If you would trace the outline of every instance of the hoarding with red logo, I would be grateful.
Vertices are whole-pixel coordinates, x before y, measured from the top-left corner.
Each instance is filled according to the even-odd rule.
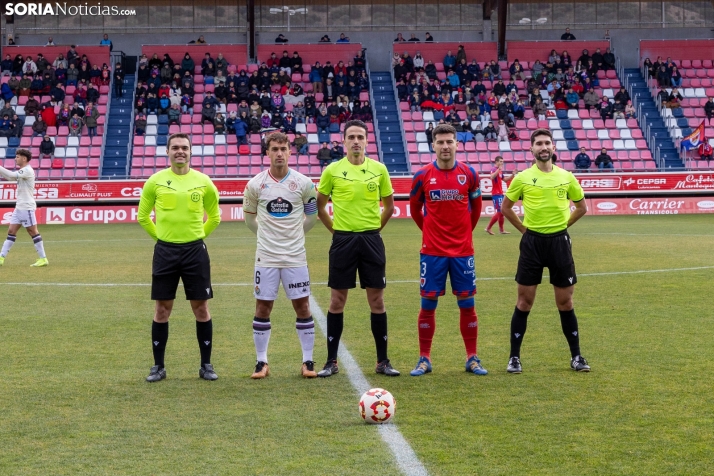
[[[575,174],[588,196],[605,195],[630,195],[666,193],[701,193],[714,192],[714,171],[692,173],[688,172],[674,173],[607,173]],[[36,182],[36,198],[39,204],[50,202],[119,202],[138,203],[144,181],[132,180],[115,181],[70,181]],[[242,199],[244,189],[248,179],[214,179],[223,202]],[[0,182],[0,205],[13,205],[16,198],[16,184],[11,182]],[[392,181],[396,199],[408,197],[411,187],[411,177],[393,177]],[[492,183],[487,174],[481,174],[481,192],[488,197],[492,189]]]

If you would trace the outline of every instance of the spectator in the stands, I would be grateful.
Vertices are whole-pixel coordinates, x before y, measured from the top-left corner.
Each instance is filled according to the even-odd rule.
[[[483,129],[483,133],[486,141],[496,141],[498,136],[498,133],[494,126],[492,121],[489,121],[486,127],[486,128]]]
[[[620,88],[620,90],[615,94],[614,98],[615,100],[619,100],[622,104],[626,104],[627,101],[631,99],[629,94],[625,88],[624,86]]]
[[[224,135],[225,133],[226,127],[225,122],[225,118],[221,112],[217,112],[215,117],[213,121],[214,130],[216,134]]]
[[[499,98],[507,92],[505,84],[503,83],[502,79],[499,79],[497,83],[493,85],[492,91],[495,96]]]
[[[282,119],[282,127],[284,133],[296,133],[296,125],[297,123],[292,111],[287,111]]]
[[[181,112],[180,105],[176,103],[172,103],[172,104],[168,112],[168,123],[169,125],[173,124],[180,125]]]
[[[164,115],[168,113],[169,108],[171,107],[171,103],[169,97],[168,99],[168,95],[164,93],[165,94],[162,94],[159,100],[159,114],[160,114]]]
[[[147,65],[142,63],[137,71],[137,81],[140,82],[147,82],[151,76],[151,72]],[[69,75],[69,71],[68,69],[68,73]]]
[[[603,55],[602,69],[606,70],[614,70],[616,65],[616,61],[615,57],[610,48],[607,48],[605,53]]]
[[[402,33],[397,33],[397,37],[394,40],[394,42],[404,42],[407,40],[403,37]]]
[[[571,33],[569,28],[566,28],[564,33],[561,36],[561,40],[567,41],[571,41],[576,39],[576,37]]]
[[[40,103],[36,100],[34,96],[30,95],[25,105],[25,116],[36,116],[40,108]],[[5,102],[9,104],[9,100]]]
[[[567,93],[565,98],[568,110],[575,109],[575,110],[579,109],[579,102],[580,98],[578,94],[571,88],[570,88]]]
[[[409,42],[420,42],[420,39],[416,37],[416,36],[413,32],[410,36]]]
[[[420,51],[417,50],[413,59],[413,65],[416,71],[420,69],[425,67],[425,61],[423,57],[420,52]]]
[[[463,45],[459,45],[457,50],[456,59],[456,64],[460,64],[463,59],[464,63],[467,61],[466,51],[465,53],[465,48]]]
[[[601,52],[600,48],[596,48],[596,51],[592,54],[591,58],[593,62],[593,63],[597,68],[599,70],[604,70],[604,58]]]
[[[65,103],[58,112],[57,117],[57,123],[61,126],[68,126],[70,120],[72,116],[71,115],[70,104]]]
[[[31,56],[27,56],[25,61],[23,64],[22,69],[22,73],[25,74],[30,74],[34,75],[37,71],[37,66],[35,62],[33,60]]]
[[[455,57],[450,49],[447,53],[443,60],[443,65],[445,70],[452,69],[456,64],[457,63],[456,56]]]
[[[330,156],[332,161],[337,161],[342,159],[345,155],[344,149],[343,148],[338,141],[333,141],[332,147],[330,151]]]
[[[326,109],[322,109],[316,119],[316,123],[319,133],[327,133],[330,125],[330,118],[327,114]]]
[[[589,111],[591,108],[595,107],[596,109],[599,108],[600,98],[597,93],[594,89],[590,89],[583,95],[583,99],[585,104],[585,108]]]
[[[328,164],[332,162],[332,157],[328,142],[323,142],[322,147],[318,150],[317,154],[317,158],[320,163],[321,168]]]
[[[525,114],[525,105],[522,99],[519,98],[516,102],[516,103],[512,105],[512,112],[515,119],[523,119]]]
[[[13,67],[13,62],[10,54],[7,54],[2,62],[0,62],[0,71],[4,75],[9,75],[12,73]]]
[[[631,100],[628,100],[625,106],[625,118],[628,119],[632,118],[636,118],[636,111],[633,105]]]
[[[291,145],[295,147],[297,155],[308,155],[308,142],[306,137],[299,131],[295,131],[295,137]]]
[[[298,52],[294,50],[292,58],[290,58],[290,68],[292,73],[296,73],[303,74],[303,61]]]
[[[99,116],[99,112],[97,107],[93,103],[89,102],[85,108],[83,122],[87,126],[88,130],[88,134],[91,139],[97,135],[97,129]]]
[[[574,163],[577,171],[585,171],[589,169],[591,165],[592,161],[590,157],[586,152],[586,147],[580,147],[580,152],[574,159]]]
[[[671,71],[670,78],[670,82],[673,87],[680,87],[682,86],[683,78],[681,73],[677,67],[673,66]]]
[[[667,69],[666,65],[661,65],[657,72],[657,79],[659,87],[667,87],[671,86],[671,80],[670,75]]]
[[[350,42],[350,38],[344,35],[346,34],[342,33],[341,32],[340,37],[336,42],[337,43],[348,43]]]
[[[323,93],[323,79],[322,75],[323,73],[323,69],[320,62],[316,62],[312,68],[309,74],[309,80],[312,85],[314,93]]]
[[[625,104],[618,100],[615,100],[613,106],[613,119],[617,120],[618,119],[624,119],[626,118],[625,111]]]
[[[212,125],[216,116],[216,107],[210,103],[204,101],[201,112],[201,124],[207,122]]]
[[[25,74],[20,81],[18,86],[19,90],[17,95],[22,96],[27,96],[31,93],[32,79],[31,75]]]
[[[713,116],[714,118],[714,96],[710,96],[708,101],[705,103],[704,108],[705,113],[708,120],[708,124],[711,125],[711,120]]]
[[[15,111],[10,119],[12,126],[10,132],[10,137],[21,137],[23,132],[23,128],[25,123],[24,116],[20,117]]]
[[[44,135],[41,143],[40,144],[40,155],[50,157],[54,154],[55,146],[49,136]]]
[[[614,110],[613,105],[609,100],[608,96],[603,96],[600,102],[598,107],[600,114],[601,119],[604,121],[608,119],[612,119]]]
[[[0,120],[0,137],[11,137],[12,133],[13,125],[9,114],[3,114]]]
[[[524,71],[518,59],[515,59],[513,63],[510,65],[509,70],[511,78],[517,78],[523,81],[527,79]]]
[[[508,142],[511,132],[504,119],[499,119],[497,133],[498,131],[497,138],[499,142]]]
[[[203,35],[200,35],[198,39],[194,42],[197,44],[205,44],[207,43]]]
[[[535,117],[539,120],[545,120],[547,112],[547,105],[543,102],[542,97],[538,96],[533,107],[533,112]]]
[[[148,105],[146,95],[143,93],[136,95],[135,102],[134,100],[134,105],[135,113],[146,113],[147,111]]]
[[[83,126],[83,122],[81,118],[76,114],[72,116],[69,122],[69,128],[70,136],[78,137],[81,136],[81,131]]]
[[[714,148],[709,144],[708,140],[704,140],[706,141],[702,141],[698,148],[698,152],[701,160],[705,160],[709,162],[714,154]]]
[[[612,158],[607,154],[607,150],[602,147],[600,155],[596,156],[595,163],[599,170],[608,169],[614,169]]]
[[[193,76],[195,68],[195,63],[191,56],[190,56],[189,52],[186,52],[181,62],[181,74],[183,77],[187,71]]]
[[[497,79],[502,79],[501,70],[500,65],[495,60],[491,60],[489,65],[483,69],[484,79],[490,79],[492,82]]]
[[[668,99],[666,103],[664,103],[665,107],[673,109],[680,108],[681,106],[681,102],[683,98],[676,87],[671,90],[669,94]]]
[[[289,75],[292,73],[291,68],[292,60],[289,56],[287,50],[284,50],[280,59],[279,60],[278,65],[279,69]]]
[[[159,100],[157,96],[152,92],[148,92],[146,99],[146,107],[148,114],[157,114],[159,107]]]
[[[328,35],[323,35],[319,41],[321,43],[331,43],[331,40]]]

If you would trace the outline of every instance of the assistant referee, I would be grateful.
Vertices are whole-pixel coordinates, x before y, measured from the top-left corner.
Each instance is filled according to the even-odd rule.
[[[365,289],[371,313],[371,329],[375,341],[377,356],[376,372],[389,376],[396,376],[400,374],[390,363],[387,353],[387,315],[383,300],[383,292],[386,285],[386,254],[380,232],[392,216],[394,208],[393,190],[387,169],[383,164],[365,156],[368,133],[367,126],[360,120],[352,120],[345,123],[344,143],[347,156],[331,164],[323,171],[318,188],[317,201],[319,218],[333,236],[329,254],[329,269],[328,286],[332,289],[327,321],[327,361],[323,369],[318,373],[318,377],[328,377],[339,372],[337,361],[339,343],[343,329],[344,309],[349,289],[356,288],[356,275],[359,271],[360,286]],[[330,195],[332,199],[334,222],[326,208]],[[384,208],[380,213],[380,199]]]
[[[535,159],[533,166],[515,176],[506,193],[502,206],[502,214],[523,234],[520,244],[520,253],[516,278],[518,285],[518,297],[511,323],[511,349],[507,372],[512,373],[521,373],[520,350],[527,325],[527,319],[535,299],[537,287],[541,282],[544,267],[549,268],[550,282],[554,286],[556,306],[559,310],[562,328],[571,351],[571,368],[576,371],[587,372],[591,369],[580,353],[578,323],[573,307],[573,291],[577,280],[571,248],[571,239],[566,230],[587,213],[583,190],[572,173],[553,165],[555,148],[551,132],[545,129],[536,129],[531,136],[531,151]],[[524,222],[520,220],[512,208],[518,199],[522,200],[524,211]],[[574,212],[570,211],[570,200],[575,204]]]
[[[210,275],[210,259],[203,239],[212,233],[220,222],[218,191],[208,176],[190,168],[191,144],[188,134],[178,133],[169,136],[167,150],[171,167],[153,174],[144,185],[138,211],[138,221],[151,237],[157,240],[153,255],[151,299],[156,301],[152,330],[153,352],[155,363],[146,379],[149,383],[165,379],[164,357],[169,331],[169,319],[176,295],[179,279],[183,282],[186,298],[190,303],[196,319],[196,330],[201,358],[199,377],[210,381],[218,378],[210,362],[212,345],[212,323],[207,301],[213,297]],[[151,210],[155,210],[156,224],[150,218]],[[204,211],[208,218],[204,224]]]

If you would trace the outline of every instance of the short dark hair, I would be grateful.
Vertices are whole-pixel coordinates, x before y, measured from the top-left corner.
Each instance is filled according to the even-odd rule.
[[[350,120],[345,123],[344,128],[343,137],[346,138],[346,134],[348,129],[351,127],[359,127],[365,130],[365,135],[368,135],[368,131],[367,126],[363,121],[359,120]]]
[[[265,137],[265,147],[269,150],[271,142],[275,142],[279,144],[290,143],[287,135],[283,133],[279,132],[273,132]]]
[[[16,156],[22,156],[26,158],[28,162],[33,159],[32,158],[32,154],[30,150],[22,148],[16,150]]]
[[[502,160],[503,162],[504,158],[503,157],[499,155],[499,156],[494,157],[493,161],[495,162],[499,160]]]
[[[552,142],[553,137],[551,131],[547,129],[541,128],[539,128],[534,131],[531,135],[530,142],[531,140],[531,146],[533,145],[535,141],[535,137],[540,136],[548,136],[551,140]]]
[[[442,134],[452,134],[456,139],[456,129],[452,126],[449,124],[441,124],[434,128],[432,132],[432,136],[433,140],[435,140],[437,135]]]
[[[170,135],[167,142],[167,149],[169,149],[172,140],[175,139],[187,139],[189,142],[189,147],[191,147],[191,140],[189,135],[185,133],[175,133],[171,135]]]

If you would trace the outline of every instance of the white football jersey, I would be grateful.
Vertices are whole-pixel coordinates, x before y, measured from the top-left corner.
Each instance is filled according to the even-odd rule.
[[[295,267],[306,266],[305,239],[303,228],[304,215],[317,214],[316,191],[313,182],[306,176],[291,169],[282,180],[276,180],[267,169],[250,180],[245,189],[243,207],[245,213],[257,213],[258,231],[255,265],[263,267]]]
[[[36,204],[34,196],[35,184],[35,172],[29,164],[24,167],[16,171],[10,171],[0,166],[0,174],[7,179],[13,181],[17,181],[16,204],[16,210],[36,210]]]

